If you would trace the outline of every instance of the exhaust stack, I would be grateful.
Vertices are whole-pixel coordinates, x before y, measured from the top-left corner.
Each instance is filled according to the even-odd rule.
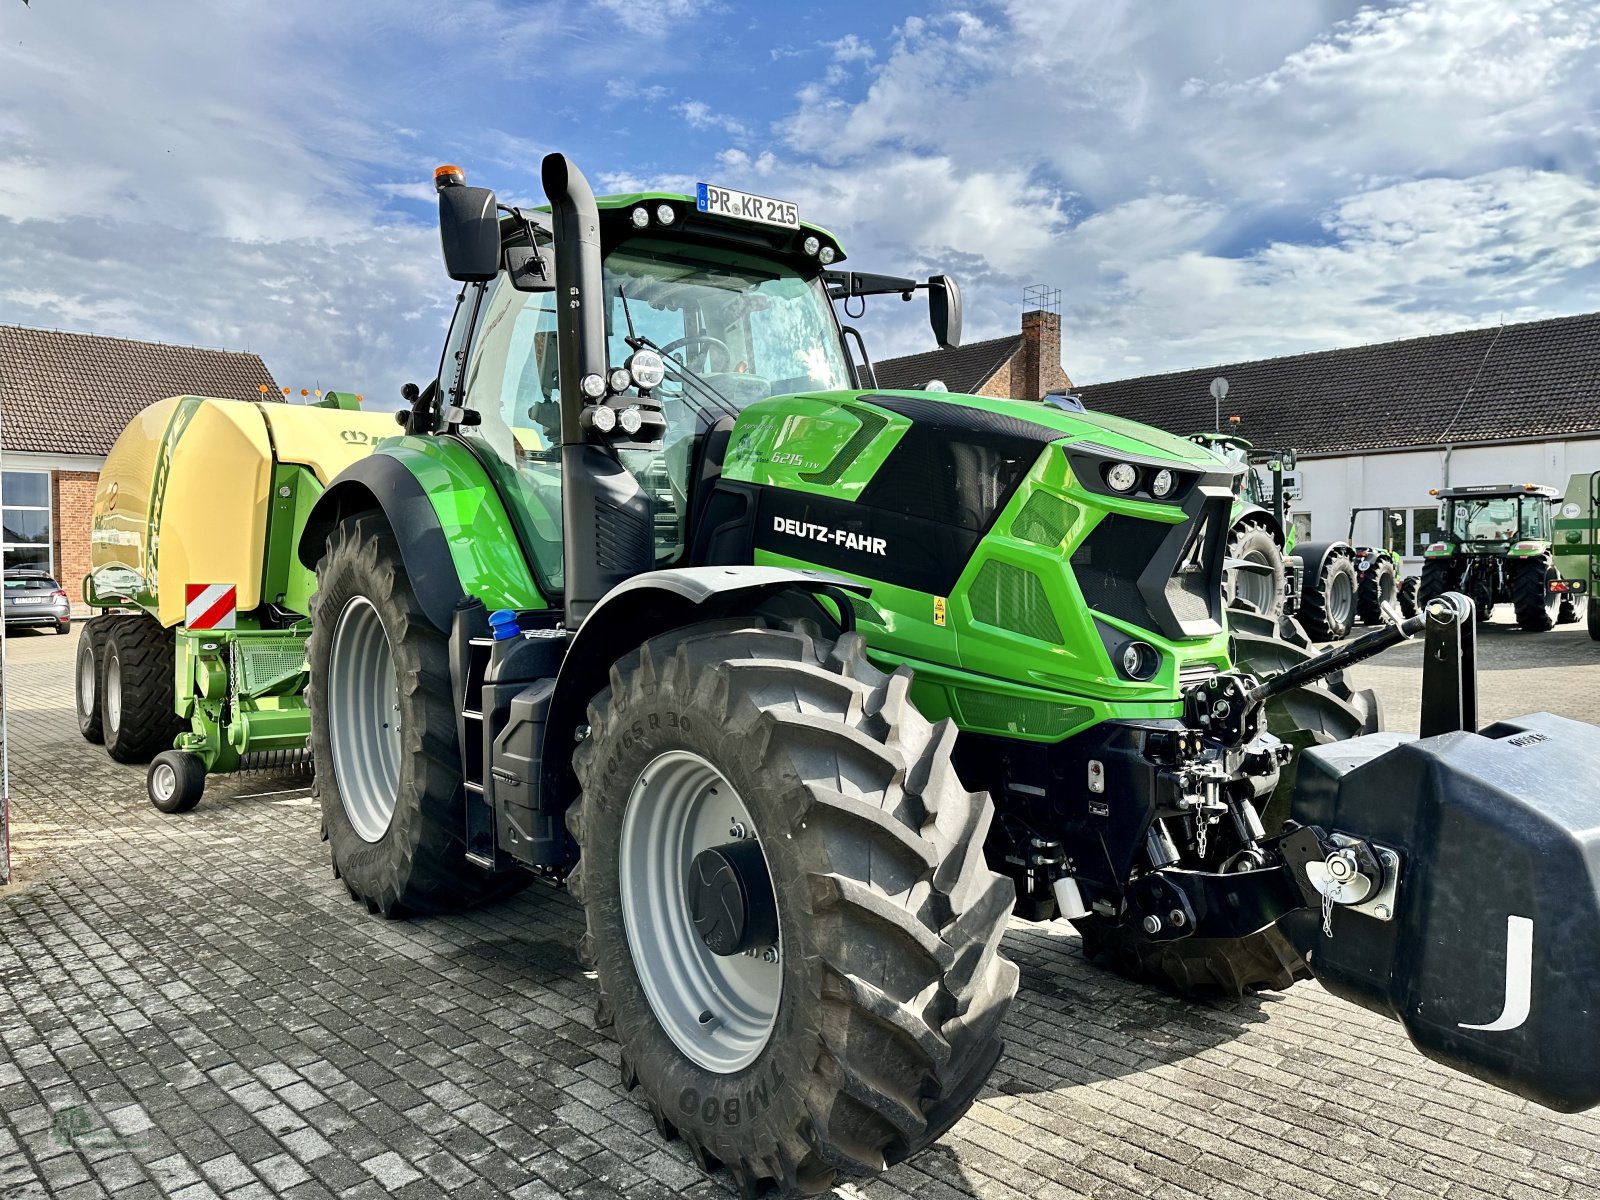
[[[573,630],[612,587],[655,566],[652,505],[632,474],[622,467],[614,451],[586,441],[581,414],[589,400],[579,382],[591,375],[604,380],[608,369],[599,213],[592,190],[581,171],[567,156],[553,152],[542,161],[541,178],[553,215],[561,413],[562,509],[565,622]]]

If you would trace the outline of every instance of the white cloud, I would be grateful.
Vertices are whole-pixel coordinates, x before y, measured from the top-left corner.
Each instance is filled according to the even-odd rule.
[[[691,128],[702,130],[719,130],[734,136],[744,136],[748,131],[743,123],[723,113],[716,112],[705,102],[698,100],[690,100],[676,106],[676,111],[681,114]]]

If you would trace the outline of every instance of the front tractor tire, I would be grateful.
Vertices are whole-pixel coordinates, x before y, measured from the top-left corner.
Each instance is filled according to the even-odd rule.
[[[1081,935],[1085,957],[1132,981],[1155,986],[1188,999],[1236,997],[1263,990],[1285,991],[1297,981],[1312,978],[1308,964],[1276,924],[1240,938],[1188,938],[1159,942],[1130,921],[1117,922],[1093,913],[1072,923]]]
[[[1228,572],[1225,582],[1228,603],[1233,606],[1246,605],[1254,611],[1275,619],[1283,613],[1287,593],[1286,566],[1281,547],[1269,528],[1259,522],[1244,521],[1232,531],[1228,553],[1229,558],[1243,561],[1263,570],[1236,569]]]
[[[724,1165],[747,1195],[770,1185],[788,1194],[821,1192],[842,1177],[875,1173],[935,1140],[969,1108],[1002,1051],[1000,1023],[1017,987],[1018,971],[998,950],[1015,895],[1010,881],[988,870],[982,848],[993,810],[987,794],[966,792],[950,763],[956,728],[926,721],[908,699],[909,670],[886,676],[868,663],[858,634],[829,643],[808,626],[781,629],[724,622],[692,626],[655,638],[613,666],[610,687],[591,701],[588,734],[573,762],[583,791],[567,817],[582,854],[570,886],[585,908],[584,957],[599,975],[601,1020],[620,1041],[622,1082],[641,1091],[662,1134],[682,1137],[703,1169]]]
[[[344,519],[329,535],[317,572],[317,590],[311,601],[312,633],[307,645],[314,785],[334,871],[354,898],[387,917],[452,911],[509,893],[528,882],[522,873],[495,875],[466,860],[464,799],[446,637],[429,623],[405,574],[398,543],[382,516],[367,514]]]

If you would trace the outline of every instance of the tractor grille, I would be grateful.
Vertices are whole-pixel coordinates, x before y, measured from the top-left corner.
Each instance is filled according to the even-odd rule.
[[[1013,632],[1025,637],[1058,645],[1063,639],[1042,583],[1032,572],[992,558],[983,564],[968,590],[968,601],[975,620]]]
[[[1208,631],[1184,627],[1219,621],[1221,563],[1225,551],[1228,499],[1209,499],[1187,523],[1174,526],[1113,513],[1104,518],[1071,556],[1071,567],[1087,604],[1094,610],[1136,626],[1172,636],[1189,636]]]
[[[1219,672],[1216,664],[1206,663],[1185,665],[1179,669],[1178,678],[1180,691],[1185,691],[1216,676]]]
[[[1035,492],[1024,504],[1011,526],[1011,536],[1049,548],[1057,547],[1065,538],[1077,514],[1077,509],[1072,505],[1048,493]]]
[[[239,691],[243,694],[259,694],[300,674],[306,667],[305,641],[298,637],[268,639],[240,638],[233,643],[235,672]]]
[[[1086,708],[956,687],[952,692],[964,725],[981,729],[1004,730],[1017,734],[1050,737],[1061,737],[1092,719],[1092,711]]]

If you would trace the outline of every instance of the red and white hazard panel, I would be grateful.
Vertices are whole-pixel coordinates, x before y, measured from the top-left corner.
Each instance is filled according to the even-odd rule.
[[[186,589],[186,626],[191,629],[232,629],[236,627],[237,604],[236,587],[232,585],[216,584],[187,584]]]

